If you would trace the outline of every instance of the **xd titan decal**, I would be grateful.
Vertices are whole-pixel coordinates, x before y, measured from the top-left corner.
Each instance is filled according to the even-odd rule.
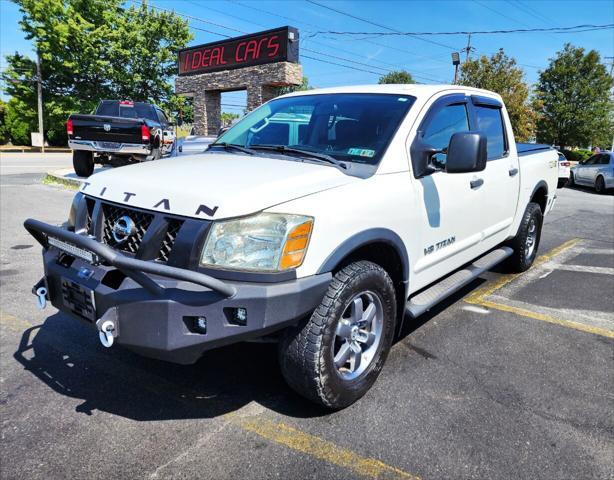
[[[424,249],[424,254],[425,256],[430,254],[454,243],[455,241],[455,236],[453,236],[441,241],[436,243],[425,248]]]

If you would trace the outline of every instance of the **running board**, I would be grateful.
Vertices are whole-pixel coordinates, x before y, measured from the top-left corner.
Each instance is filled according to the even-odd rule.
[[[418,294],[410,298],[406,305],[407,312],[414,318],[419,316],[427,311],[445,298],[459,290],[484,272],[498,264],[513,254],[513,249],[506,247],[501,247],[492,251],[476,260],[471,264],[447,277]]]

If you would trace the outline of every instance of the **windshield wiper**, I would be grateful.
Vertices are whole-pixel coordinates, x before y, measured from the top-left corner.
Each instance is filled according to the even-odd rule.
[[[283,145],[263,144],[250,145],[251,149],[255,150],[259,149],[264,150],[270,150],[282,153],[302,155],[302,156],[311,158],[326,162],[347,170],[347,165],[339,161],[333,157],[326,154],[314,152],[313,151],[300,149]]]
[[[242,152],[250,155],[254,155],[256,153],[254,150],[238,145],[230,143],[225,142],[222,142],[218,143],[213,143],[209,145],[209,148],[219,146],[219,147],[223,147],[225,151],[228,151],[233,150]]]

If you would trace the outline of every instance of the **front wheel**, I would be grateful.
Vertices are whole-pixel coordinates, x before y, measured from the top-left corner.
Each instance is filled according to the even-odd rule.
[[[605,182],[604,178],[602,176],[598,176],[595,182],[595,189],[596,193],[601,194],[605,193],[606,189]]]
[[[321,303],[307,321],[286,331],[279,345],[279,356],[281,371],[288,384],[300,395],[331,409],[345,408],[361,398],[372,386],[382,369],[392,343],[396,320],[396,306],[394,286],[387,272],[378,265],[367,261],[358,261],[347,266],[335,275]]]
[[[543,220],[543,216],[540,205],[532,202],[528,204],[524,214],[517,234],[509,243],[509,246],[515,251],[508,261],[508,265],[511,270],[518,273],[523,272],[529,269],[535,260],[541,236],[541,231]]]

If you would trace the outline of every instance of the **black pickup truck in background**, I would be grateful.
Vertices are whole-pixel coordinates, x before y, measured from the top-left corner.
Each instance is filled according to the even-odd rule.
[[[128,163],[159,159],[161,156],[171,152],[175,138],[173,126],[161,109],[149,103],[126,101],[103,100],[99,104],[94,115],[72,113],[67,122],[68,145],[73,151],[73,166],[78,176],[87,177],[93,173],[95,163],[119,166]]]

